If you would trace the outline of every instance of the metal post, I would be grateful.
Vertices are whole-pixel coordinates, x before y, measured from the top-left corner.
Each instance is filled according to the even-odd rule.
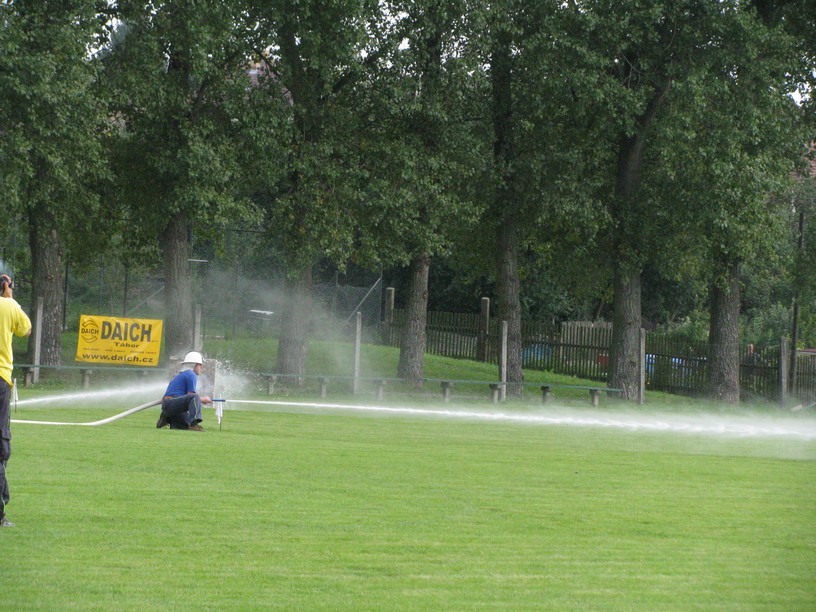
[[[203,346],[202,335],[202,312],[200,304],[195,304],[194,309],[194,319],[193,342],[193,350],[197,351],[201,351]]]
[[[360,367],[360,354],[362,331],[362,314],[358,311],[356,314],[356,332],[355,337],[354,360],[353,394],[357,395],[359,387]]]
[[[127,316],[127,304],[128,300],[129,280],[129,266],[126,264],[124,267],[124,279],[123,302],[123,307],[122,316],[125,317]],[[67,267],[66,269],[66,288],[67,286]]]

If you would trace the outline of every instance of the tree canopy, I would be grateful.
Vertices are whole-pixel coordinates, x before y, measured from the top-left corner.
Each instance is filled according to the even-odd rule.
[[[73,265],[92,263],[111,243],[135,261],[160,261],[165,285],[167,346],[172,354],[192,346],[191,244],[199,239],[218,251],[219,227],[234,223],[258,233],[257,246],[274,254],[253,257],[276,267],[292,298],[284,314],[276,369],[296,376],[304,373],[314,270],[327,261],[335,268],[410,269],[407,301],[414,324],[403,347],[402,375],[419,380],[432,266],[487,287],[498,300],[498,316],[509,323],[508,380],[521,382],[521,320],[535,312],[551,317],[604,316],[614,321],[610,384],[636,397],[639,338],[645,315],[671,321],[709,304],[710,333],[722,350],[708,361],[725,397],[734,360],[741,285],[756,286],[772,260],[784,267],[802,310],[812,309],[812,288],[799,277],[810,248],[783,250],[798,212],[809,210],[798,188],[794,206],[784,194],[814,139],[812,87],[816,79],[815,10],[806,0],[645,2],[481,0],[243,0],[232,2],[180,0],[52,3],[17,0],[0,3],[0,184],[3,207],[29,226],[34,280],[55,319],[63,252]],[[773,291],[776,300],[794,300],[794,292]]]

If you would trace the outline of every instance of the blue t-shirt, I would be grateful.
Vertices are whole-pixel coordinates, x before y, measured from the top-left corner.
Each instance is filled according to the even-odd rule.
[[[185,370],[176,375],[170,382],[164,395],[174,397],[179,397],[187,394],[188,393],[196,393],[197,377],[195,373],[192,369],[190,370]]]

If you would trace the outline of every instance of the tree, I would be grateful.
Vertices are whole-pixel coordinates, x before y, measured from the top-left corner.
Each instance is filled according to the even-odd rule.
[[[327,2],[281,0],[272,3],[248,2],[247,22],[255,33],[254,48],[262,65],[260,89],[279,103],[270,127],[279,125],[283,154],[276,160],[280,171],[258,173],[255,183],[264,194],[263,203],[267,232],[285,256],[287,299],[282,316],[276,371],[300,381],[305,371],[307,336],[312,311],[311,296],[313,265],[324,257],[340,266],[349,257],[355,234],[355,224],[362,201],[358,156],[352,145],[358,120],[354,111],[355,85],[360,75],[366,41],[365,27],[368,19],[376,14],[376,5],[354,0],[334,0]]]
[[[184,0],[170,0],[158,3],[123,1],[118,4],[124,24],[105,62],[113,99],[112,106],[117,134],[111,145],[117,175],[120,218],[136,222],[133,229],[146,240],[159,242],[162,255],[165,285],[165,344],[170,355],[180,355],[193,347],[193,304],[189,262],[190,241],[197,221],[214,224],[238,215],[253,215],[249,202],[239,197],[243,173],[239,162],[246,126],[252,126],[248,68],[249,50],[240,18],[240,7],[219,2],[191,2]]]
[[[511,0],[490,4],[492,9],[487,35],[491,93],[492,145],[490,206],[484,220],[495,229],[494,260],[499,320],[508,324],[506,371],[510,394],[521,394],[522,370],[522,314],[539,274],[549,276],[566,269],[569,280],[592,278],[598,266],[586,265],[587,244],[592,244],[600,222],[592,200],[602,157],[596,149],[593,134],[597,114],[577,92],[585,87],[588,70],[580,61],[585,53],[582,42],[576,38],[574,15],[566,3],[552,2],[527,3]],[[603,293],[603,285],[593,289],[593,298]],[[535,268],[545,264],[544,271]]]
[[[794,389],[797,376],[797,353],[800,341],[800,306],[803,302],[812,304],[816,293],[816,286],[810,273],[816,260],[816,251],[813,247],[813,240],[805,240],[806,234],[809,239],[812,233],[810,229],[816,209],[816,162],[812,162],[804,175],[797,178],[789,193],[794,229],[795,250],[792,269],[792,284],[794,288],[792,303],[790,361],[788,385]],[[805,297],[811,297],[806,302]]]
[[[492,16],[492,33],[490,59],[490,77],[492,98],[493,162],[496,184],[489,214],[494,221],[495,235],[495,257],[498,305],[498,321],[507,324],[507,363],[499,359],[499,374],[505,368],[506,380],[511,383],[522,383],[521,352],[521,321],[520,282],[518,268],[519,230],[522,203],[516,166],[517,144],[517,133],[514,98],[517,94],[514,76],[514,45],[512,24],[507,22],[500,11]],[[520,395],[523,387],[511,384],[507,391],[514,395]]]
[[[772,253],[782,234],[771,231],[778,214],[769,195],[782,190],[800,156],[806,138],[799,109],[788,95],[794,85],[789,80],[797,62],[792,39],[777,26],[758,18],[754,12],[740,8],[730,12],[723,25],[727,45],[713,55],[719,63],[707,91],[719,100],[716,106],[700,104],[698,95],[679,96],[677,105],[685,121],[695,122],[700,126],[687,141],[677,131],[671,132],[673,146],[672,153],[682,159],[683,172],[692,172],[685,195],[699,204],[687,204],[687,221],[703,238],[702,251],[704,257],[702,270],[711,280],[709,379],[711,398],[733,403],[739,402],[739,383],[741,278],[740,269],[746,263]],[[676,173],[681,171],[676,159],[666,166]]]
[[[98,2],[50,3],[28,0],[0,3],[0,165],[2,169],[1,198],[6,204],[6,213],[21,213],[27,223],[32,261],[32,303],[43,300],[41,364],[60,365],[61,351],[63,270],[66,247],[106,241],[102,224],[95,225],[92,220],[104,219],[95,188],[107,171],[99,134],[104,133],[104,109],[95,95],[96,66],[91,58],[92,46],[104,38],[104,13]],[[30,343],[28,360],[33,359],[34,345]]]
[[[759,167],[780,140],[774,135],[753,149],[748,141],[755,132],[742,133],[740,128],[760,129],[760,135],[778,134],[786,119],[768,129],[761,127],[762,113],[779,109],[784,99],[784,91],[761,97],[757,92],[779,85],[778,72],[772,75],[764,61],[762,69],[746,69],[756,50],[768,51],[772,47],[751,11],[740,3],[701,3],[690,0],[669,5],[654,3],[625,8],[604,1],[575,3],[575,18],[584,33],[580,38],[588,56],[606,67],[606,75],[597,81],[608,110],[604,117],[604,132],[596,142],[613,153],[614,162],[606,174],[607,247],[614,270],[614,312],[609,386],[621,388],[626,399],[639,397],[639,339],[641,324],[641,270],[671,240],[671,216],[686,207],[690,214],[682,219],[711,222],[721,227],[746,227],[739,219],[755,216],[755,212],[743,214],[737,202],[749,193],[756,196],[757,181],[736,193],[737,176],[744,177],[742,166],[735,170],[731,166],[749,159]],[[713,314],[733,313],[733,279],[739,259],[734,248],[725,247],[734,236],[718,237],[711,254],[709,270],[724,273],[715,288],[723,293]],[[692,139],[698,120],[705,128],[696,144],[709,138],[711,158],[684,166],[673,162],[683,138]],[[710,196],[697,207],[677,196],[687,191],[700,196],[699,184],[716,194],[714,207]],[[720,95],[747,94],[739,100],[740,110],[721,111]],[[752,110],[746,122],[736,120],[748,108]],[[778,165],[770,172],[762,172],[763,181],[779,171]],[[732,362],[736,354],[732,348],[722,352]],[[724,337],[733,348],[732,332],[723,330]],[[711,175],[712,167],[728,177],[722,186],[723,176]],[[775,67],[784,54],[774,53]],[[739,91],[728,88],[739,80]],[[739,321],[729,314],[723,321]]]
[[[406,308],[408,321],[401,340],[398,375],[416,385],[420,384],[423,372],[423,357],[425,352],[429,274],[432,258],[444,251],[444,244],[450,235],[450,219],[452,211],[461,207],[453,174],[460,157],[452,148],[452,133],[462,134],[461,126],[453,121],[453,110],[459,98],[457,71],[462,69],[461,59],[456,57],[454,48],[465,10],[464,3],[430,0],[422,2],[394,3],[391,9],[395,14],[404,11],[405,16],[401,25],[406,33],[407,48],[401,50],[394,64],[399,70],[401,97],[396,100],[406,114],[395,122],[395,132],[405,139],[397,145],[399,153],[391,158],[401,169],[399,181],[408,194],[402,209],[394,212],[410,229],[400,240],[401,248],[410,260],[410,282]]]
[[[648,146],[656,129],[658,120],[665,111],[672,83],[700,59],[702,52],[696,49],[694,25],[704,19],[687,3],[675,3],[670,7],[661,8],[649,6],[621,13],[611,3],[591,3],[590,14],[610,28],[605,36],[599,37],[599,42],[610,46],[599,50],[608,63],[608,76],[606,82],[615,113],[610,116],[610,145],[614,155],[614,165],[609,174],[609,194],[607,209],[611,223],[608,240],[613,268],[613,333],[610,354],[610,386],[622,389],[622,398],[631,400],[639,397],[641,306],[641,271],[644,259],[643,231],[650,227],[645,221],[648,213],[642,190],[642,182],[647,164],[655,158],[649,155]]]

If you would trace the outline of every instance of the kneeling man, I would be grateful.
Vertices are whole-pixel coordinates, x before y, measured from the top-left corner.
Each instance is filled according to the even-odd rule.
[[[181,365],[180,371],[170,382],[162,399],[162,411],[156,427],[161,428],[169,425],[171,429],[179,429],[195,431],[203,431],[201,409],[202,404],[211,404],[211,398],[207,396],[199,396],[196,390],[198,377],[203,369],[203,358],[199,352],[192,351],[187,353]]]

